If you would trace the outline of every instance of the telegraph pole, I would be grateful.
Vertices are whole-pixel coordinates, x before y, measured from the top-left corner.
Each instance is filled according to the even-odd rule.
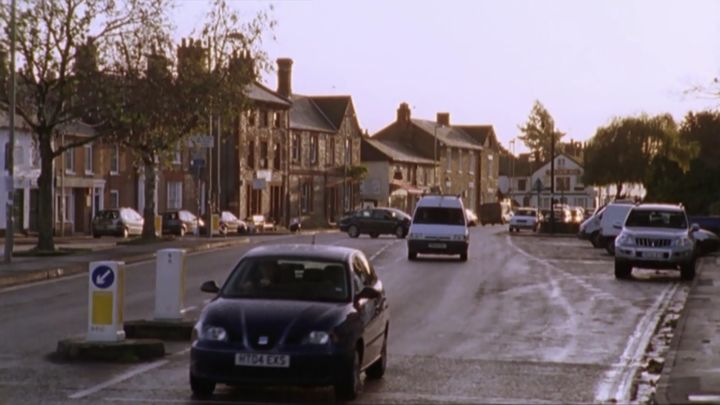
[[[8,153],[6,154],[8,170],[6,217],[6,227],[4,253],[5,263],[11,263],[12,259],[14,242],[14,197],[15,193],[14,182],[14,160],[15,138],[15,121],[16,99],[16,80],[15,57],[16,27],[16,0],[11,0],[11,15],[10,26],[11,30],[10,39],[10,91],[9,124],[9,139],[7,147]]]
[[[554,187],[555,183],[554,170],[554,164],[555,150],[554,152],[555,145],[554,128],[551,128],[551,134],[550,157],[551,161],[550,172],[551,181],[550,192],[550,212],[551,226],[550,228],[551,234],[554,234],[555,228],[554,203]]]

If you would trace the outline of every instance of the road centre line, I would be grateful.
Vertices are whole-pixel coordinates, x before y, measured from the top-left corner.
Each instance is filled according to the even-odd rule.
[[[163,366],[169,363],[171,359],[163,359],[151,363],[142,365],[131,369],[104,382],[83,390],[74,393],[68,396],[69,399],[80,399],[96,393],[104,389],[115,385],[141,374]],[[187,346],[187,348],[172,354],[168,357],[174,357],[187,354],[191,348]]]
[[[368,258],[368,259],[370,262],[374,261],[377,257],[390,247],[397,243],[399,241],[397,240],[390,242]]]

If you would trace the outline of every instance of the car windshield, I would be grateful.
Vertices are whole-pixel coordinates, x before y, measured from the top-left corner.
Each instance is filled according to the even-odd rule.
[[[109,210],[111,211],[100,211],[96,214],[98,218],[107,219],[116,219],[120,216],[118,211]]]
[[[237,266],[228,279],[222,290],[222,297],[235,298],[276,299],[333,302],[345,302],[349,300],[350,291],[346,267],[343,262],[298,258],[280,258],[252,258],[244,260]]]
[[[682,211],[670,211],[650,210],[634,209],[629,214],[625,224],[626,227],[640,227],[663,228],[670,228],[683,229],[687,228],[687,222],[686,217]]]
[[[433,224],[456,225],[465,225],[465,217],[462,210],[458,208],[442,207],[418,207],[413,220],[414,223],[423,224]]]
[[[515,215],[522,216],[536,216],[536,212],[532,210],[518,210]]]

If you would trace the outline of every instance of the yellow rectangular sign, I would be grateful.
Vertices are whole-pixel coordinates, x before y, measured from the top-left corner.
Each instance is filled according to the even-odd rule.
[[[97,325],[112,325],[113,317],[113,293],[108,291],[93,291],[92,296],[92,324]]]

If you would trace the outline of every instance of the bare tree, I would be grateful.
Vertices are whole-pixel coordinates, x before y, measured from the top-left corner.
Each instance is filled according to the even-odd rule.
[[[93,120],[101,106],[97,103],[103,87],[92,87],[101,84],[103,73],[108,66],[105,50],[109,40],[115,36],[141,29],[149,30],[162,20],[167,8],[164,0],[25,0],[19,2],[17,13],[17,72],[8,72],[17,76],[17,113],[32,130],[41,160],[41,172],[38,180],[39,194],[38,238],[37,249],[54,251],[52,199],[53,177],[53,161],[65,151],[93,141],[100,133],[65,144],[60,142],[62,136],[79,123]],[[4,2],[0,7],[0,19],[4,24],[5,35],[0,36],[0,44],[7,49],[9,38],[10,2]],[[0,92],[0,108],[8,109],[9,94],[4,87]]]

